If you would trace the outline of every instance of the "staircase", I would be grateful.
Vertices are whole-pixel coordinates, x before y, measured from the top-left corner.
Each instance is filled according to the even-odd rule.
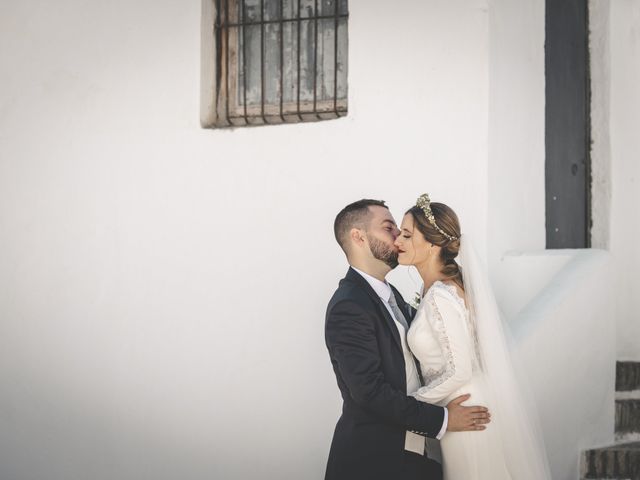
[[[640,362],[617,362],[616,369],[615,445],[586,451],[582,454],[581,476],[583,480],[595,479],[640,480]]]

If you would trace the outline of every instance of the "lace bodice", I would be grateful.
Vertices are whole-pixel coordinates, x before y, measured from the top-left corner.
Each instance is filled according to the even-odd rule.
[[[469,314],[463,300],[459,296],[454,286],[436,281],[424,295],[407,336],[408,343],[413,353],[420,363],[425,385],[413,394],[420,400],[431,403],[440,403],[470,380],[477,367],[473,337],[469,324]]]

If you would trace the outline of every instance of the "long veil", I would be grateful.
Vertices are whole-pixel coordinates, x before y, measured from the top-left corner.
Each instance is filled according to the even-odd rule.
[[[466,297],[470,315],[470,326],[475,342],[477,359],[486,385],[490,410],[492,414],[492,421],[487,428],[497,428],[501,438],[508,470],[513,480],[550,480],[551,478],[542,435],[538,426],[533,398],[525,394],[521,376],[514,371],[512,343],[507,327],[503,322],[488,277],[466,235],[462,235],[459,255]]]

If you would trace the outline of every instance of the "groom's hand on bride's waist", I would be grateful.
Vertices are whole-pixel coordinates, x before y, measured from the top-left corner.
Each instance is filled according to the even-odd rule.
[[[466,394],[453,399],[446,407],[448,411],[448,420],[447,431],[477,431],[486,429],[485,424],[490,423],[490,413],[486,407],[478,406],[462,406],[461,404],[470,398],[470,394]]]

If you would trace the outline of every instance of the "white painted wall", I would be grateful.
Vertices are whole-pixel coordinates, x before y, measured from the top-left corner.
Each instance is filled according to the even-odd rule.
[[[610,119],[611,101],[610,97],[611,85],[610,4],[611,0],[589,0],[589,57],[591,80],[591,171],[592,175],[591,194],[591,211],[592,221],[591,234],[592,248],[610,249],[612,177],[611,152]]]
[[[502,315],[507,319],[515,319],[521,311],[534,301],[541,291],[547,287],[552,279],[565,268],[575,255],[576,250],[562,249],[557,250],[521,251],[507,252],[496,266],[494,272],[497,280],[493,282],[497,301],[500,306]]]
[[[505,256],[502,267],[515,284],[527,284],[530,276],[536,280],[530,284],[535,291],[544,275],[542,264],[547,266],[545,286],[510,319],[518,350],[529,378],[532,393],[536,401],[552,473],[553,480],[574,480],[579,477],[579,464],[581,451],[612,444],[614,437],[615,343],[615,324],[606,320],[614,316],[613,277],[611,257],[607,252],[596,250],[564,250],[536,252]],[[557,270],[558,263],[564,263],[563,267]]]
[[[366,196],[386,199],[398,219],[424,190],[455,208],[493,271],[505,249],[535,249],[544,247],[544,1],[473,0],[406,1],[354,0],[350,2],[350,112],[348,118],[324,123],[218,131],[199,128],[201,3],[172,0],[92,2],[27,0],[0,4],[0,270],[0,475],[1,479],[168,479],[321,478],[340,402],[322,337],[325,304],[347,267],[330,231],[335,213],[348,202]],[[409,294],[418,286],[406,270],[399,270],[391,277]],[[537,357],[529,361],[535,377],[550,368]],[[541,403],[541,416],[548,419],[550,405]]]
[[[489,123],[488,254],[490,270],[494,281],[500,281],[495,273],[501,257],[507,250],[539,250],[545,248],[545,126],[544,122],[545,108],[544,45],[545,23],[545,0],[492,0],[490,4],[489,65]]]
[[[592,448],[609,445],[614,442],[614,406],[616,350],[615,323],[606,320],[615,317],[615,298],[613,294],[613,262],[610,254],[604,250],[588,249],[576,250],[563,249],[559,250],[515,251],[505,253],[494,267],[496,297],[512,336],[515,353],[516,373],[524,373],[525,400],[533,400],[532,410],[536,410],[554,480],[574,480],[579,478],[581,453]]]
[[[466,229],[479,239],[479,250],[486,251],[488,179],[489,25],[486,1],[402,1],[393,7],[381,0],[350,1],[350,116],[325,123],[219,131],[199,128],[200,56],[200,3],[174,0],[92,2],[27,0],[0,3],[0,424],[0,477],[13,479],[169,479],[322,478],[331,435],[339,410],[338,392],[323,341],[324,305],[347,267],[330,232],[335,213],[348,202],[366,196],[387,199],[397,217],[424,191],[456,208]]]
[[[640,237],[640,217],[637,212],[637,207],[640,203],[640,164],[638,157],[640,142],[637,132],[640,121],[640,30],[640,4],[632,0],[623,0],[610,3],[611,85],[610,93],[612,186],[611,217],[611,251],[616,261],[617,280],[615,287],[617,296],[618,342],[618,355],[620,360],[640,360],[640,284],[637,280],[637,273],[640,269],[640,253],[636,246],[636,239]]]

